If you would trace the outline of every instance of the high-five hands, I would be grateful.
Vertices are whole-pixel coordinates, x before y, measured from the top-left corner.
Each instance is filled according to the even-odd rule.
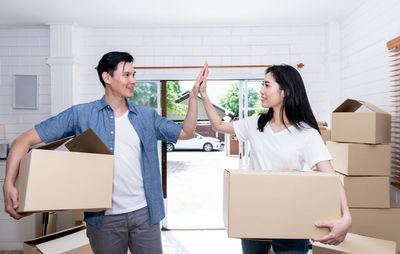
[[[206,61],[202,69],[198,75],[194,84],[193,89],[192,87],[192,92],[197,95],[200,92],[201,95],[203,89],[205,93],[205,88],[207,80],[208,74],[208,62]]]

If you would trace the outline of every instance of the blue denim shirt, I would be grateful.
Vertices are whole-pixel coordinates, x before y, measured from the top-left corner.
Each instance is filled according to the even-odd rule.
[[[150,223],[155,224],[164,218],[165,214],[158,156],[157,145],[157,140],[175,143],[180,135],[181,130],[181,126],[161,116],[154,110],[148,107],[138,105],[128,102],[129,113],[128,116],[131,123],[140,138],[140,146],[142,150],[141,157],[141,166],[143,181],[145,195],[150,216]],[[76,105],[36,125],[35,128],[43,142],[48,143],[66,137],[73,135],[78,135],[89,128],[93,130],[113,153],[114,149],[114,136],[115,126],[114,113],[103,97],[102,99],[88,103]],[[85,221],[89,224],[99,228],[101,227],[105,211],[99,212],[85,212]]]

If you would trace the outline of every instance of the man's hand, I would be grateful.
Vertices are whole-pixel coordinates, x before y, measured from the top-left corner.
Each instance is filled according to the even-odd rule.
[[[3,188],[5,207],[5,212],[9,214],[13,218],[18,220],[24,217],[31,215],[33,213],[19,213],[15,210],[17,209],[19,205],[18,198],[18,191],[16,187],[11,184],[4,183]]]

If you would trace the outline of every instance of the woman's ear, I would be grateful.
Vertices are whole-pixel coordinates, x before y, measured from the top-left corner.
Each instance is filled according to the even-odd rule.
[[[287,93],[282,89],[281,92],[281,97],[284,98],[289,94]]]

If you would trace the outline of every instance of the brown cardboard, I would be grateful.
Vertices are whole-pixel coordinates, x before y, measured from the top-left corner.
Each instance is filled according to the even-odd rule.
[[[84,219],[84,211],[76,210],[74,211],[73,212],[73,218],[75,226],[76,226],[80,225],[85,224]]]
[[[312,253],[315,254],[370,254],[396,254],[396,242],[373,238],[355,234],[348,233],[345,239],[342,243],[337,246],[324,244],[317,242],[313,242],[312,247]]]
[[[327,143],[327,141],[331,140],[331,130],[327,129],[323,130],[324,129],[320,129],[321,135],[322,138],[325,144]]]
[[[73,211],[73,215],[74,221],[83,221],[84,217],[84,211],[82,211],[76,210],[78,211]]]
[[[389,177],[371,177],[367,176],[363,177],[354,177],[350,176],[348,177],[341,175],[341,179],[343,183],[349,207],[354,208],[390,208],[390,181]]]
[[[341,143],[329,141],[327,143],[327,147],[332,157],[332,165],[336,171],[349,176],[390,176],[390,161],[391,151],[390,144],[376,145],[349,143]]]
[[[352,217],[352,226],[349,232],[353,233],[367,236],[386,240],[395,241],[397,244],[397,251],[400,252],[400,207],[393,207],[389,209],[370,209],[354,208],[350,208],[350,212]]]
[[[57,222],[57,213],[55,212],[49,212],[46,216],[44,212],[42,218],[42,232],[41,236],[42,236],[54,233],[56,232]]]
[[[352,253],[341,250],[329,248],[324,247],[316,245],[315,247],[313,243],[312,248],[312,254],[350,254]]]
[[[223,210],[225,226],[229,237],[236,238],[256,238],[261,239],[284,238],[313,238],[320,237],[328,233],[328,229],[319,229],[315,227],[315,223],[329,221],[340,217],[339,177],[335,175],[316,172],[277,172],[259,171],[225,170],[224,179],[224,205]]]
[[[112,154],[91,129],[89,129],[73,139],[69,138],[57,141],[30,151],[21,161],[20,165],[20,169],[16,185],[19,191],[19,205],[18,212],[50,211],[61,210],[104,210],[111,207],[112,195],[113,167],[114,158]],[[72,147],[71,151],[59,151],[51,150],[61,146]],[[92,151],[101,153],[88,153]]]
[[[89,244],[89,241],[86,235],[86,227],[82,225],[81,226],[75,227],[62,231],[49,235],[25,242],[23,245],[23,254],[48,254],[52,253],[73,254],[93,254]]]
[[[84,245],[80,247],[64,252],[63,254],[93,254],[93,252],[91,248],[90,244],[85,244],[87,245]]]
[[[332,114],[331,140],[341,142],[350,142],[376,144],[386,144],[390,143],[391,137],[391,115],[387,112],[373,105],[357,100],[347,99],[337,108],[336,108]],[[364,106],[370,110],[370,112],[355,112],[362,106]]]

